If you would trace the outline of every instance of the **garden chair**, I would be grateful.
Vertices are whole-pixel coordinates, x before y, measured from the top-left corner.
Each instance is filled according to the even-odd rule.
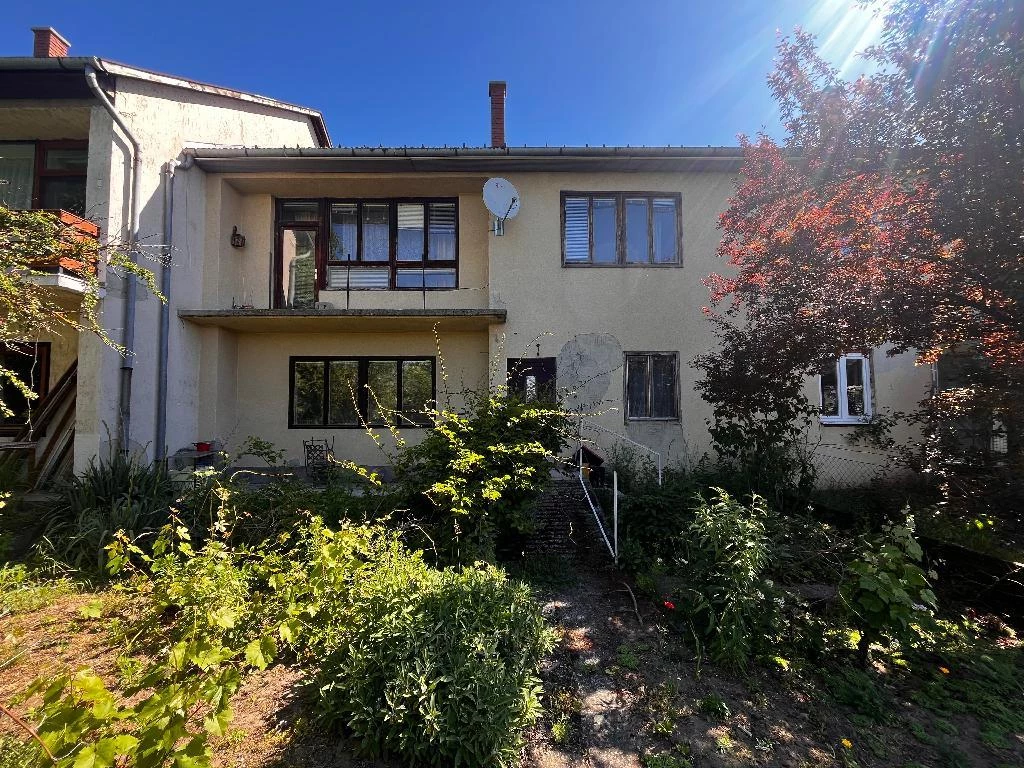
[[[309,479],[318,483],[326,482],[327,477],[334,460],[334,438],[329,439],[312,439],[303,441],[306,473]]]

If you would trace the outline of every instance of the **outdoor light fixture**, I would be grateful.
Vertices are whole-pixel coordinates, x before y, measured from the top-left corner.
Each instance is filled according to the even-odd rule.
[[[230,243],[232,247],[239,248],[244,248],[246,240],[244,236],[238,232],[238,227],[234,225],[230,239]]]

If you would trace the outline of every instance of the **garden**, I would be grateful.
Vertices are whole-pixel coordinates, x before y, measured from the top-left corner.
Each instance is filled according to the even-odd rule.
[[[430,410],[424,440],[407,444],[395,427],[394,481],[339,459],[318,487],[296,480],[273,445],[256,438],[180,491],[161,467],[118,452],[56,486],[43,502],[27,493],[13,462],[0,461],[0,768],[447,766],[603,767],[804,766],[935,768],[1024,765],[1024,664],[1021,572],[1024,559],[1024,328],[1020,313],[1024,268],[1020,247],[1024,215],[1024,17],[1013,0],[895,0],[876,4],[883,15],[880,42],[867,53],[873,74],[846,82],[803,31],[781,39],[769,85],[782,114],[786,141],[742,139],[746,162],[721,224],[723,274],[709,276],[709,318],[721,343],[697,360],[697,394],[708,404],[711,447],[706,456],[659,472],[625,452],[607,457],[619,480],[619,563],[595,550],[569,558],[528,548],[539,502],[558,488],[552,476],[573,470],[577,414],[498,391],[479,394],[464,411]],[[913,413],[877,413],[850,431],[848,440],[887,452],[894,472],[867,487],[822,488],[808,442],[821,413],[807,398],[806,384],[845,353],[912,353],[935,373],[934,384]],[[42,213],[0,228],[0,257],[23,254],[0,272],[0,342],[13,342],[42,321],[99,334],[96,284],[83,319],[58,315],[24,277],[53,237]],[[592,520],[582,515],[575,528],[583,539]],[[608,508],[610,490],[593,489]]]

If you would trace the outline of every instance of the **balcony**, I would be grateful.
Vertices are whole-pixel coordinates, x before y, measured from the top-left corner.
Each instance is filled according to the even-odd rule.
[[[178,309],[178,318],[196,325],[218,327],[238,332],[280,332],[289,333],[330,332],[429,331],[435,328],[447,331],[466,331],[485,330],[491,326],[506,322],[506,311],[502,309],[321,309],[246,309],[223,310]]]
[[[47,259],[36,262],[31,266],[39,273],[32,278],[34,283],[77,294],[84,293],[87,286],[83,275],[95,275],[97,267],[97,252],[79,247],[82,243],[99,241],[99,229],[97,225],[73,213],[63,210],[48,210],[44,212],[57,216],[63,227],[62,236],[67,242],[67,247],[61,247]]]

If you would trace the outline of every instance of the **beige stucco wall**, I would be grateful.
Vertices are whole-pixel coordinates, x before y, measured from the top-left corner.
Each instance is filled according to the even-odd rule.
[[[421,291],[320,291],[319,300],[344,309],[391,309],[486,308],[488,304],[488,218],[479,192],[486,178],[473,176],[439,175],[427,180],[415,177],[372,177],[363,175],[309,174],[299,177],[277,174],[247,176],[213,175],[208,179],[207,218],[205,253],[203,305],[190,308],[220,309],[250,302],[256,309],[272,306],[272,269],[275,245],[274,198],[332,198],[457,197],[459,212],[459,277],[457,289]],[[230,246],[230,236],[234,227],[247,238],[243,249]]]
[[[483,178],[441,174],[432,176],[304,175],[268,174],[207,177],[204,271],[201,308],[225,308],[240,297],[260,308],[270,306],[271,269],[274,247],[274,197],[386,197],[458,195],[460,204],[460,291],[354,292],[349,296],[322,292],[320,298],[343,308],[489,307],[507,309],[508,321],[488,332],[447,340],[449,371],[468,381],[483,375],[487,366],[476,358],[491,358],[491,384],[501,383],[508,357],[557,357],[560,387],[569,405],[589,415],[590,420],[662,453],[664,463],[691,463],[711,449],[707,423],[712,413],[694,389],[700,374],[690,363],[717,343],[703,310],[709,296],[701,280],[711,272],[728,269],[715,254],[720,236],[716,221],[734,187],[733,173],[524,173],[509,176],[523,198],[520,216],[506,224],[504,237],[493,237],[480,196]],[[287,430],[287,357],[291,354],[427,354],[433,348],[429,334],[239,334],[237,345],[237,390],[222,389],[231,377],[217,377],[217,419],[200,406],[197,425],[217,424],[218,438],[235,445],[249,433],[276,442],[297,458],[306,430]],[[682,201],[683,257],[679,267],[566,268],[561,265],[561,191],[679,192]],[[679,420],[625,422],[623,404],[625,352],[677,352],[679,363]],[[915,368],[912,354],[891,358],[880,352],[873,356],[874,412],[910,411],[923,395],[931,378],[927,368]],[[832,463],[885,460],[846,446],[850,428],[815,424],[807,438]],[[384,460],[360,434],[343,430],[336,433],[338,452],[358,461],[379,464]],[[606,453],[625,443],[604,433],[590,433]],[[232,249],[227,240],[234,225],[248,238],[245,250]],[[224,363],[204,346],[203,366]],[[808,395],[816,398],[817,380],[808,380]],[[474,352],[467,358],[458,347],[464,340]],[[230,423],[231,399],[236,398],[236,423]],[[196,433],[187,440],[210,437]]]
[[[113,101],[142,146],[139,242],[153,258],[164,255],[162,166],[180,155],[186,145],[315,146],[317,142],[310,119],[297,113],[209,94],[120,77]],[[89,128],[89,156],[87,212],[101,227],[105,239],[127,240],[131,176],[131,152],[102,107],[92,106]],[[74,467],[81,470],[92,456],[108,452],[108,433],[116,432],[121,361],[116,352],[103,347],[95,338],[83,336],[79,349],[80,375]],[[172,318],[178,306],[195,306],[200,299],[192,294],[203,286],[203,239],[205,235],[205,183],[199,172],[179,171],[175,197],[175,247],[172,251],[173,275],[171,306]],[[140,286],[138,299],[131,413],[131,444],[138,450],[152,457],[156,421],[157,355],[160,302]],[[168,445],[173,449],[196,438],[196,392],[199,375],[199,346],[196,329],[185,328],[174,318],[170,328]],[[116,275],[106,275],[106,296],[103,303],[103,323],[117,341],[123,338],[124,281]],[[158,272],[158,261],[144,256],[141,263]]]
[[[233,455],[248,436],[260,437],[285,450],[289,462],[302,461],[302,439],[334,437],[338,455],[369,466],[387,465],[390,461],[361,429],[288,429],[289,357],[304,355],[343,356],[436,356],[439,341],[442,355],[437,364],[437,400],[458,409],[464,405],[466,391],[479,391],[486,386],[488,365],[487,335],[483,332],[446,332],[436,339],[431,331],[392,333],[321,333],[299,334],[259,333],[233,333],[217,329],[206,329],[203,338],[203,371],[198,402],[200,432],[192,439],[216,439],[223,442],[227,451]],[[411,443],[423,437],[423,429],[401,428],[402,436]],[[386,429],[380,429],[386,451],[393,451],[394,443]],[[441,358],[447,371],[447,381],[441,374]],[[251,458],[240,463],[254,463]]]

